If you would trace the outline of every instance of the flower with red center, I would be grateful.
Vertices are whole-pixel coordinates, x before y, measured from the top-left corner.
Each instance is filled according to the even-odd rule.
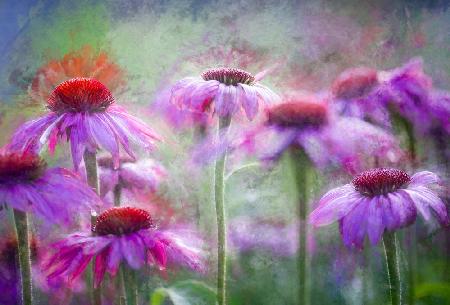
[[[93,191],[89,188],[73,173],[63,168],[55,168],[47,169],[44,161],[30,152],[13,152],[4,150],[0,152],[0,202],[18,210],[26,212],[30,212],[52,223],[71,223],[80,210],[89,211],[96,208],[101,204],[99,199]]]
[[[231,68],[215,68],[203,72],[200,77],[189,77],[181,80],[176,83],[172,90],[171,102],[182,108],[187,108],[194,112],[198,112],[202,113],[211,110],[216,114],[221,117],[231,116],[243,108],[248,119],[251,120],[256,116],[260,104],[268,104],[272,103],[278,99],[277,95],[269,89],[258,82],[266,73],[262,72],[255,76],[243,70]]]
[[[333,83],[331,90],[335,98],[342,99],[351,99],[365,96],[368,93],[378,84],[377,71],[373,69],[365,67],[359,67],[346,70],[340,74],[337,78]]]
[[[115,188],[119,187],[130,191],[135,194],[143,194],[147,192],[155,193],[160,183],[168,175],[164,167],[156,161],[148,158],[135,160],[129,157],[123,156],[120,159],[120,163],[119,167],[115,169],[113,160],[110,156],[102,155],[97,158],[98,164],[98,169],[100,185],[100,194],[102,198],[112,193]],[[80,171],[83,173],[86,171],[82,170]]]
[[[321,198],[317,207],[310,215],[310,222],[315,226],[324,226],[338,220],[340,225],[340,230],[345,246],[362,248],[366,233],[373,246],[378,243],[385,230],[393,231],[414,223],[418,210],[426,220],[430,220],[432,210],[442,225],[448,225],[449,221],[446,206],[436,194],[429,188],[430,184],[439,183],[438,177],[433,173],[426,171],[419,172],[411,176],[402,170],[386,168],[376,168],[361,173],[354,178],[351,183],[331,190]]]
[[[375,69],[364,67],[357,67],[348,69],[341,73],[332,84],[331,90],[331,94],[333,101],[332,105],[340,115],[355,117],[371,121],[383,126],[389,126],[389,116],[385,108],[370,97],[379,84],[378,73]]]
[[[159,138],[144,122],[129,114],[122,108],[115,105],[113,96],[107,88],[97,80],[89,78],[73,78],[58,85],[48,99],[47,106],[50,112],[42,117],[26,123],[16,131],[9,146],[16,150],[39,152],[48,141],[48,149],[53,152],[57,143],[65,139],[70,141],[72,157],[75,169],[77,170],[85,151],[94,152],[99,149],[104,149],[112,155],[114,167],[118,168],[120,161],[119,152],[121,146],[131,158],[136,158],[129,142],[133,142],[147,149],[151,149]]]
[[[402,153],[396,138],[382,129],[356,118],[336,117],[323,97],[316,95],[304,93],[296,93],[285,96],[285,102],[271,107],[267,109],[265,122],[250,130],[246,129],[231,130],[219,140],[213,139],[208,139],[194,151],[194,162],[206,162],[216,158],[226,150],[240,149],[265,161],[277,161],[288,148],[302,148],[317,167],[322,168],[330,165],[345,169],[351,174],[372,167],[374,163],[388,165],[399,161]]]
[[[155,265],[162,269],[170,262],[186,266],[198,272],[204,272],[203,253],[200,248],[201,242],[192,232],[181,232],[158,229],[154,224],[152,218],[148,212],[142,209],[131,207],[115,207],[105,211],[98,216],[91,232],[85,232],[73,234],[58,242],[53,245],[54,253],[44,265],[49,279],[59,276],[64,276],[71,281],[79,276],[85,269],[91,260],[94,260],[94,278],[96,287],[100,284],[106,271],[113,276],[117,273],[120,263],[124,260],[132,269],[140,269],[144,264]]]
[[[274,125],[282,127],[314,128],[318,128],[327,123],[328,110],[326,105],[322,103],[308,102],[301,101],[299,102],[288,102],[277,105],[269,109],[267,115],[267,123],[270,125]]]
[[[431,91],[432,93],[432,81],[430,77],[426,75],[423,69],[423,61],[419,58],[414,58],[401,67],[385,72],[379,72],[379,78],[381,83],[368,98],[374,103],[389,110],[393,110],[413,124],[417,130],[424,132],[428,130],[431,126],[432,120],[429,119],[435,115],[431,106],[432,100]]]

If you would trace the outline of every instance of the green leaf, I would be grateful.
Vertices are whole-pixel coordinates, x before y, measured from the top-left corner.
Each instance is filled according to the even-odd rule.
[[[208,305],[215,304],[216,300],[216,293],[212,288],[202,282],[191,280],[180,282],[170,287],[166,288],[159,288],[154,291],[151,297],[150,305],[162,305],[166,299],[169,299],[173,305]]]
[[[434,296],[441,297],[445,299],[450,300],[450,283],[441,282],[437,282],[435,283],[427,283],[421,284],[417,286],[415,296],[416,294],[416,298],[421,298],[430,296]]]

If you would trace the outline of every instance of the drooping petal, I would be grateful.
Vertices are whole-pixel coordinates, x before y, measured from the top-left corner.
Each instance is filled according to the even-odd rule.
[[[343,238],[344,244],[348,247],[355,247],[361,249],[363,246],[364,239],[367,228],[367,214],[371,201],[370,199],[362,198],[356,203],[354,208],[346,215],[341,219],[341,233]]]
[[[256,89],[251,86],[250,86],[243,84],[239,84],[238,87],[238,95],[240,103],[244,109],[248,119],[253,120],[258,112],[258,101],[256,91]]]
[[[382,236],[384,231],[384,227],[382,217],[382,207],[377,197],[374,197],[369,204],[367,215],[367,231],[369,239],[372,245],[377,245],[380,240]]]
[[[335,221],[342,218],[350,212],[359,202],[361,198],[361,195],[355,191],[349,184],[345,186],[341,187],[330,191],[322,197],[317,208],[310,214],[309,219],[310,223],[316,226],[324,226],[330,224]]]
[[[408,186],[426,186],[430,184],[436,184],[440,182],[440,181],[439,177],[435,174],[431,172],[427,171],[422,171],[415,174],[411,177],[411,181]]]
[[[96,256],[94,264],[94,287],[99,287],[100,284],[103,279],[106,270],[106,266],[108,257],[111,250],[110,248],[103,250],[101,253]]]

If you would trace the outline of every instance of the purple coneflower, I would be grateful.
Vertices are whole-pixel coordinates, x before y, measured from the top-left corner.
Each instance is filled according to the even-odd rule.
[[[54,244],[55,254],[49,258],[44,267],[47,271],[49,279],[61,275],[66,277],[70,281],[78,277],[84,270],[92,259],[94,261],[94,275],[95,287],[100,284],[106,271],[115,277],[122,260],[133,269],[138,269],[145,265],[155,265],[162,270],[170,263],[179,264],[200,272],[205,271],[202,263],[203,255],[199,247],[199,240],[190,236],[188,240],[172,231],[158,229],[155,225],[152,218],[148,212],[142,209],[130,207],[115,207],[107,210],[98,216],[91,232],[76,233]]]
[[[89,78],[73,78],[58,85],[48,99],[47,106],[50,112],[42,117],[26,123],[14,134],[10,145],[13,149],[40,151],[46,142],[51,152],[59,141],[65,139],[70,141],[72,155],[74,166],[77,170],[85,151],[95,153],[97,149],[103,149],[111,153],[115,167],[119,167],[120,157],[119,153],[120,145],[133,159],[135,156],[129,142],[134,142],[146,148],[150,149],[159,138],[155,133],[140,120],[129,114],[121,107],[114,105],[115,101],[109,90],[97,80]]]
[[[383,236],[383,240],[387,263],[391,299],[392,305],[401,303],[398,244],[395,235],[395,231],[401,228],[412,224],[415,220],[418,212],[429,222],[432,212],[442,225],[449,225],[449,220],[445,204],[439,198],[428,186],[439,181],[435,174],[427,171],[418,172],[411,177],[405,172],[399,169],[377,168],[360,173],[354,178],[351,183],[330,191],[322,197],[317,208],[310,215],[310,222],[315,226],[324,226],[338,220],[344,244],[349,247],[362,248],[366,234],[372,245],[376,245]]]
[[[200,162],[211,161],[223,154],[225,150],[240,149],[265,161],[277,161],[285,151],[291,148],[302,148],[314,164],[321,169],[331,165],[344,169],[351,173],[358,172],[381,162],[389,164],[398,162],[402,155],[402,151],[396,138],[384,130],[357,118],[345,117],[336,117],[330,109],[328,103],[317,96],[309,94],[293,94],[285,99],[284,103],[275,105],[267,109],[265,122],[250,130],[240,130],[236,132],[230,132],[219,141],[208,139],[194,151],[193,162]]]
[[[340,115],[361,118],[386,127],[390,126],[389,114],[386,109],[371,97],[371,93],[379,86],[378,73],[375,69],[364,67],[357,67],[348,69],[341,73],[332,84],[331,91],[333,101],[332,105]]]
[[[159,184],[167,175],[165,168],[153,159],[143,159],[135,160],[129,157],[123,156],[120,159],[120,168],[114,169],[113,159],[109,156],[99,156],[97,160],[98,164],[98,171],[100,186],[100,195],[102,199],[113,192],[115,204],[118,205],[120,201],[120,195],[123,189],[128,190],[135,194],[148,192],[155,193]]]
[[[210,109],[220,117],[227,117],[231,116],[243,108],[248,119],[252,120],[258,112],[259,104],[266,104],[271,103],[277,100],[277,95],[269,89],[257,82],[266,74],[263,71],[255,76],[243,70],[231,68],[215,68],[203,72],[200,77],[188,77],[177,82],[172,90],[172,95],[171,99],[173,103],[181,107],[185,107],[193,111],[204,112]]]
[[[317,208],[310,214],[310,222],[316,226],[327,225],[339,219],[344,245],[362,248],[365,235],[367,234],[371,243],[375,245],[379,242],[384,230],[393,231],[411,224],[415,221],[418,210],[426,220],[430,220],[432,210],[441,224],[448,225],[449,221],[445,205],[428,186],[439,181],[435,174],[425,171],[419,172],[410,177],[406,172],[396,169],[377,168],[363,172],[355,177],[351,183],[330,191],[322,197]]]
[[[250,121],[258,114],[259,104],[272,103],[278,99],[277,95],[266,87],[258,83],[270,70],[263,71],[255,76],[243,70],[231,68],[218,68],[208,70],[202,73],[201,77],[190,77],[181,80],[172,88],[171,102],[181,108],[186,108],[199,113],[211,112],[219,117],[218,127],[219,131],[218,136],[222,141],[222,135],[227,133],[233,116],[242,109]],[[219,305],[226,305],[226,221],[224,201],[224,175],[226,159],[226,149],[216,162],[215,167],[214,187],[218,230],[218,267],[217,300]]]
[[[52,223],[67,224],[73,222],[75,216],[82,210],[89,211],[96,208],[101,204],[100,200],[92,190],[88,188],[84,182],[76,175],[68,170],[61,168],[52,168],[48,169],[45,161],[30,152],[22,152],[0,151],[0,201],[10,207],[25,212],[30,212],[41,218]]]

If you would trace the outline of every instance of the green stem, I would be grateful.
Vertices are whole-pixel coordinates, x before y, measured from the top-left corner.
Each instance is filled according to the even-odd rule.
[[[121,199],[122,187],[120,183],[120,182],[114,187],[113,191],[114,199],[114,206],[119,207],[121,204]]]
[[[389,288],[391,301],[391,305],[401,305],[401,283],[400,276],[399,255],[400,255],[396,237],[394,232],[386,232],[383,236],[383,241],[386,258],[387,271],[388,277]]]
[[[363,252],[363,257],[364,261],[362,273],[362,281],[363,279],[362,286],[362,304],[366,305],[370,305],[369,295],[368,294],[369,290],[370,272],[370,255],[369,251],[370,247],[369,248],[368,245],[364,247]]]
[[[226,217],[224,201],[224,177],[226,158],[226,152],[216,161],[215,168],[215,199],[217,220],[218,240],[218,264],[217,297],[218,305],[226,305],[226,227]],[[231,117],[219,118],[219,125],[218,136],[223,132],[225,134],[231,122]]]
[[[95,152],[93,153],[86,150],[84,153],[84,158],[86,173],[87,181],[89,186],[99,195],[99,187],[98,172],[96,154]],[[93,269],[95,265],[91,264],[91,268],[88,268],[90,274],[88,274],[88,278],[90,277],[92,281],[90,286],[91,288],[91,303],[94,305],[101,305],[102,301],[101,294],[101,283],[98,287],[94,287],[94,283],[93,278],[94,271]],[[94,225],[96,218],[91,215],[91,225]]]
[[[293,174],[297,192],[298,207],[299,227],[299,244],[298,257],[299,279],[299,303],[305,305],[310,304],[310,294],[309,296],[310,286],[309,257],[307,249],[308,245],[307,244],[308,228],[307,224],[308,204],[310,189],[311,177],[313,173],[313,167],[308,157],[302,149],[293,148],[289,150],[291,163],[290,164]]]
[[[121,268],[121,275],[123,278],[123,284],[125,291],[126,300],[125,304],[128,305],[137,305],[137,298],[138,300],[137,294],[138,296],[137,291],[136,272],[130,268],[124,265],[123,265],[119,268]]]
[[[17,236],[18,248],[19,263],[21,279],[22,295],[21,293],[22,305],[32,305],[32,286],[31,269],[30,250],[29,239],[28,218],[26,213],[18,210],[13,210],[14,217]]]
[[[250,168],[259,167],[261,166],[261,163],[257,162],[252,162],[254,163],[249,163],[242,166],[233,170],[229,173],[226,175],[225,180],[226,181],[230,178],[237,173]]]

